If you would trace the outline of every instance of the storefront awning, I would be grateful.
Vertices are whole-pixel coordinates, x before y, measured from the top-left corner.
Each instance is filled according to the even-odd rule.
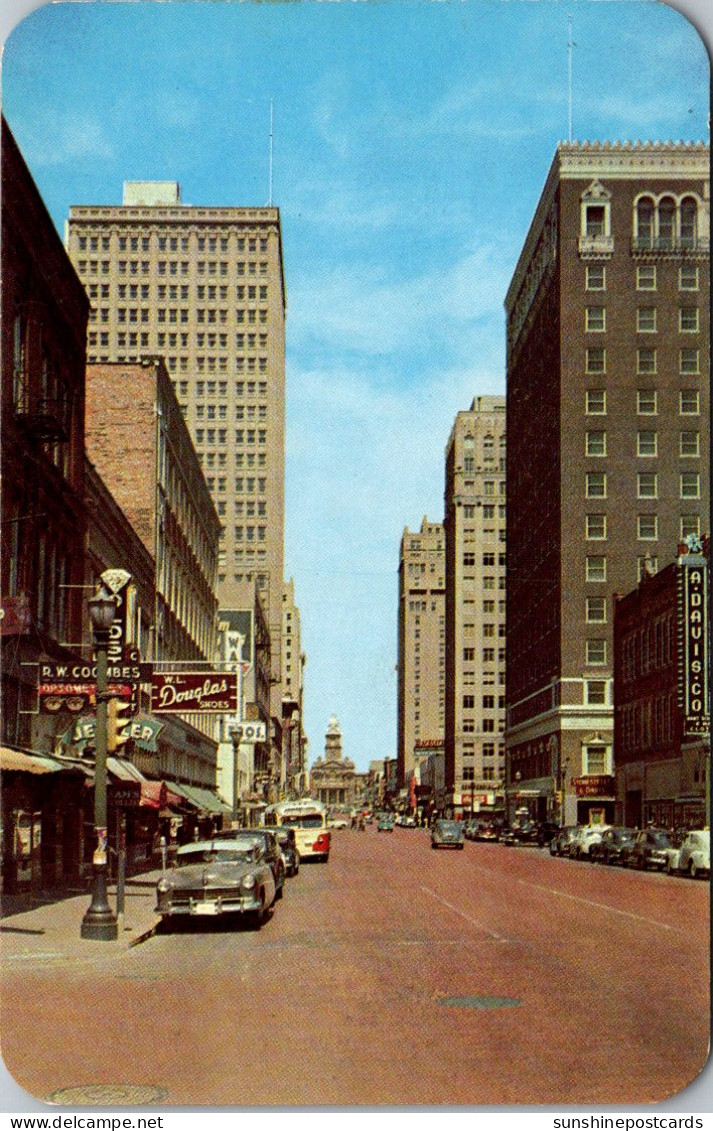
[[[143,783],[147,780],[137,767],[131,763],[124,760],[113,757],[107,757],[107,768],[110,773],[117,778],[122,781]]]
[[[222,801],[212,791],[199,787],[181,784],[176,786],[184,796],[196,806],[200,810],[209,814],[221,815],[232,812],[229,806]]]
[[[64,772],[80,772],[77,767],[65,765],[58,760],[50,756],[22,751],[7,747],[0,747],[0,772],[23,772],[37,775],[42,774]]]

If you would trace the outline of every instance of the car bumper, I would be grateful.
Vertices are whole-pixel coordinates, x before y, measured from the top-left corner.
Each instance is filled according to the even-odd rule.
[[[160,916],[200,916],[213,917],[225,914],[248,913],[262,910],[261,900],[255,895],[233,895],[212,897],[208,895],[201,897],[195,896],[167,901],[158,901],[155,910]]]

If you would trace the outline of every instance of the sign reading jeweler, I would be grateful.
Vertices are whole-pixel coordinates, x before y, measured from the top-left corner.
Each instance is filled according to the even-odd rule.
[[[233,712],[238,711],[238,673],[208,672],[175,672],[173,673],[153,673],[151,683],[151,711],[158,713],[199,713],[203,714]]]

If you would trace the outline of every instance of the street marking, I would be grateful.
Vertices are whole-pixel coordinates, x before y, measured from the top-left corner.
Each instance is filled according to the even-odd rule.
[[[557,896],[610,912],[640,922],[659,927],[665,930],[672,931],[680,930],[680,928],[640,915],[589,899],[556,889],[549,888],[542,885],[530,883],[526,881],[518,879],[517,884],[531,888],[535,888],[548,894]]]
[[[422,886],[420,890],[431,896],[458,915],[496,940],[503,942],[507,941],[505,938],[494,931],[477,920],[466,914],[459,908],[449,902],[430,889]]]

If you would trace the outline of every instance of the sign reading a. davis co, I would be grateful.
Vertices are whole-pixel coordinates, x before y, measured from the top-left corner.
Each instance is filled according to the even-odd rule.
[[[685,735],[704,735],[710,732],[708,672],[708,625],[707,620],[708,598],[707,592],[708,578],[708,566],[705,558],[697,555],[679,557],[679,581],[678,585],[679,607],[679,701],[683,715],[683,729]]]
[[[155,713],[235,713],[238,708],[238,673],[206,672],[156,673],[152,674],[151,699],[151,710]]]

